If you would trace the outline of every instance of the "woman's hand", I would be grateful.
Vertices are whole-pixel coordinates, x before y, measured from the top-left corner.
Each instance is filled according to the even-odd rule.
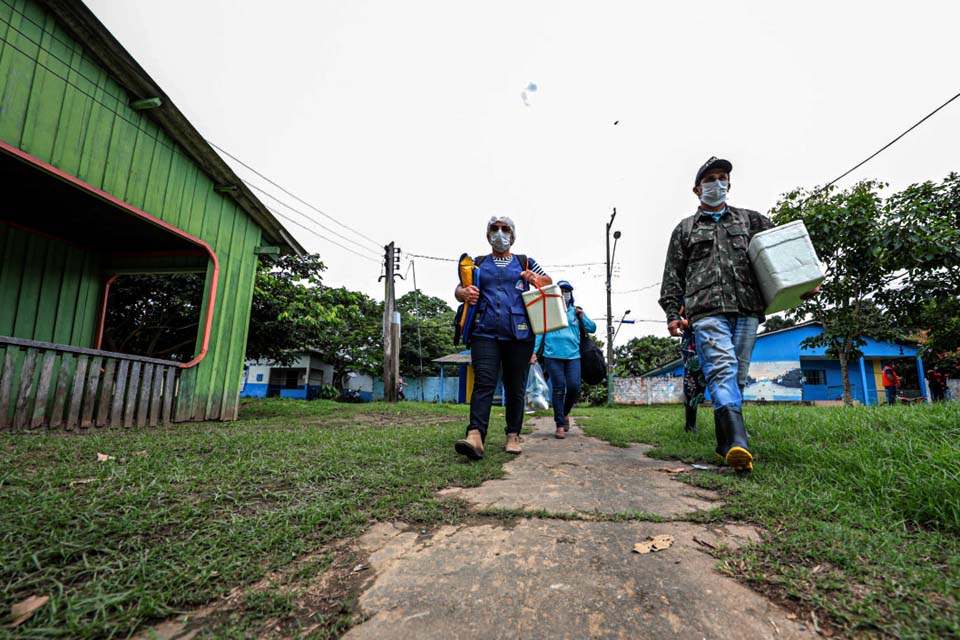
[[[457,293],[457,297],[461,302],[466,302],[470,305],[475,305],[479,298],[480,293],[478,288],[474,285],[470,285],[466,287],[458,287]]]
[[[521,272],[521,278],[536,287],[543,287],[553,283],[549,277],[542,276],[530,270],[525,270]]]
[[[533,365],[537,363],[537,356],[534,352],[534,354],[532,354],[529,363],[531,365]]]

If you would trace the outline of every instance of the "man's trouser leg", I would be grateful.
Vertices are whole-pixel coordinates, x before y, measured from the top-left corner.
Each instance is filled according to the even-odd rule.
[[[741,410],[742,397],[739,385],[739,365],[734,342],[739,316],[712,316],[698,320],[694,325],[697,350],[714,407],[717,432],[717,451],[732,466],[741,471],[752,470],[752,456],[749,451]],[[741,342],[745,341],[745,337],[741,335]]]

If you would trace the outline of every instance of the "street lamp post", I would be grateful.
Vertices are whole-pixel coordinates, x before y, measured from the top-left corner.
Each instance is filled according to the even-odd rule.
[[[618,335],[621,327],[623,323],[631,324],[635,322],[632,320],[626,320],[626,316],[630,314],[632,310],[626,310],[622,316],[617,326],[614,336],[614,342]]]
[[[622,234],[619,230],[613,233],[614,243],[612,253],[610,245],[610,233],[616,214],[615,206],[610,219],[606,225],[606,288],[607,316],[607,406],[613,406],[613,343],[615,335],[612,317],[612,289],[611,285],[613,258],[615,256],[616,244]]]

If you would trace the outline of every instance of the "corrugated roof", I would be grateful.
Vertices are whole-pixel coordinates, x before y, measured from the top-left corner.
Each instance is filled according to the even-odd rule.
[[[433,360],[433,362],[443,364],[471,364],[471,353],[458,353],[444,356]]]
[[[236,187],[231,195],[240,207],[263,229],[265,239],[301,255],[307,252],[252,192],[202,136],[157,84],[84,3],[77,0],[38,0],[76,40],[82,43],[99,62],[134,100],[160,97],[162,105],[145,112],[217,185]]]

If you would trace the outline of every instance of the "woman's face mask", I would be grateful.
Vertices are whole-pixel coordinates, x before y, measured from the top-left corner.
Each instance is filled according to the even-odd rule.
[[[512,243],[511,240],[511,234],[501,229],[488,232],[487,238],[492,248],[498,253],[504,253],[509,250]]]
[[[701,184],[701,193],[700,198],[703,203],[712,206],[718,206],[726,201],[729,185],[729,181],[723,180],[716,180],[714,181]]]
[[[563,291],[562,293],[564,302],[567,307],[571,304],[572,297],[572,293],[568,291]]]

